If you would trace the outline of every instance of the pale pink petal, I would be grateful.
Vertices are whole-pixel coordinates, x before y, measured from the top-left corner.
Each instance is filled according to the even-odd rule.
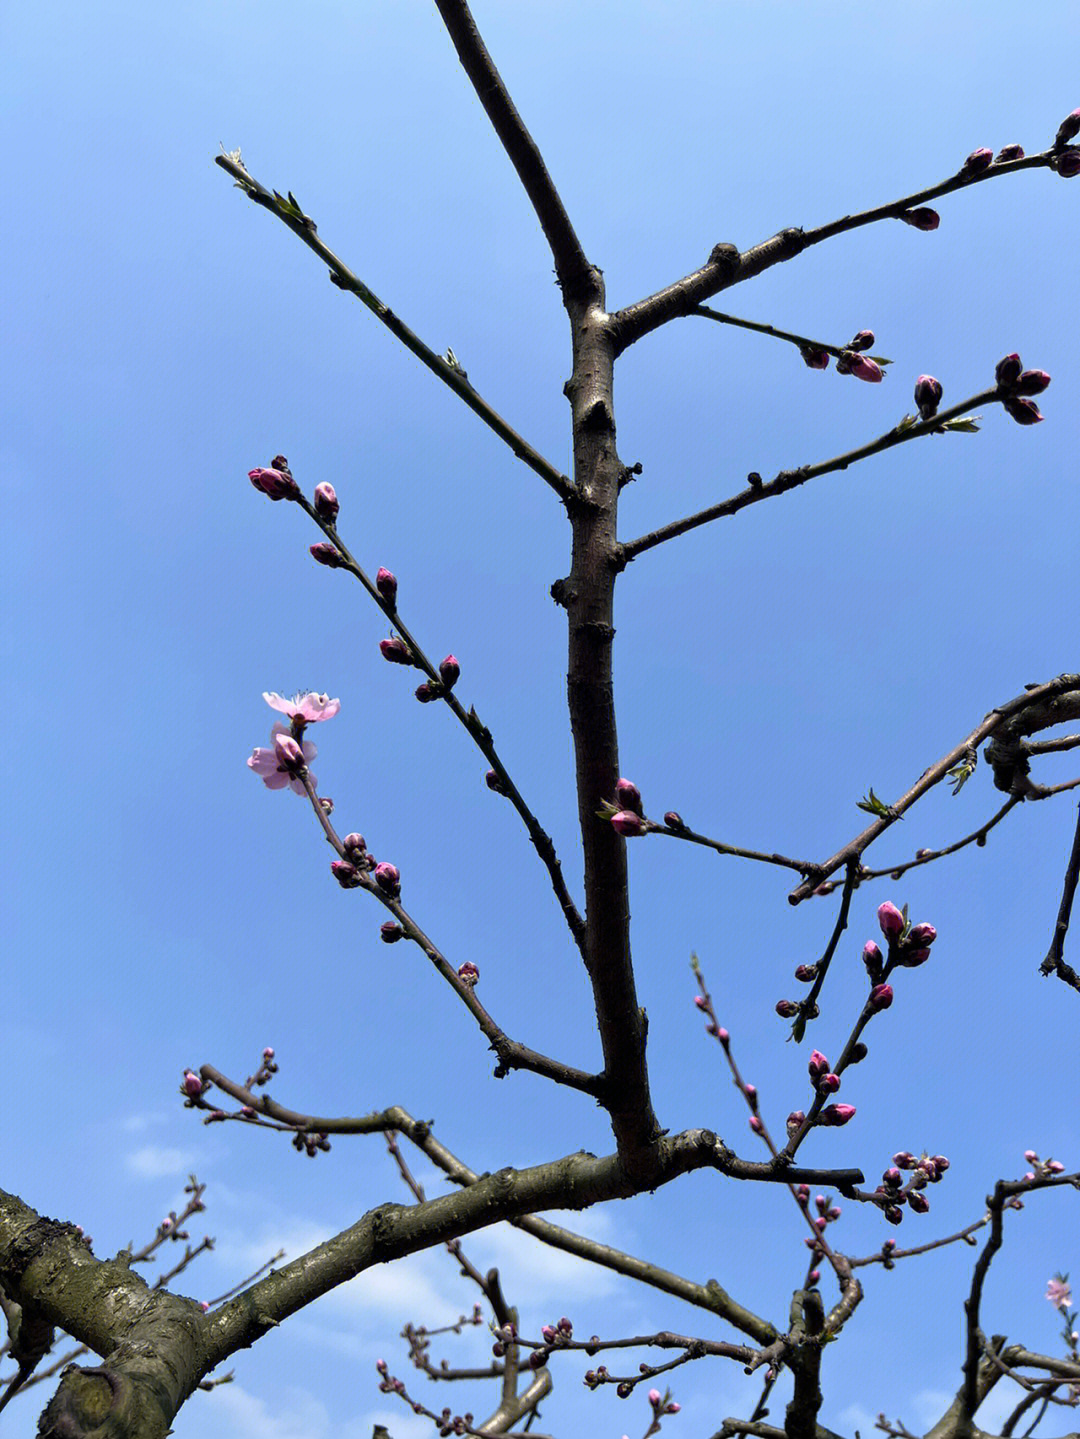
[[[292,717],[297,713],[297,707],[293,702],[284,698],[276,692],[264,692],[263,698],[272,709]]]
[[[264,776],[264,783],[270,790],[278,790],[282,789],[291,783],[289,775],[285,772],[281,770],[275,770],[274,773]]]
[[[289,778],[283,774],[282,778],[287,779],[290,787],[296,793],[303,796],[307,793],[303,781],[298,777]],[[317,787],[317,777],[309,771],[307,777],[313,789]]]
[[[261,776],[277,772],[278,764],[276,754],[271,750],[256,748],[251,756],[247,761],[248,766]]]
[[[340,711],[340,699],[331,699],[328,695],[311,692],[297,697],[295,712],[308,722],[317,722],[334,717]]]

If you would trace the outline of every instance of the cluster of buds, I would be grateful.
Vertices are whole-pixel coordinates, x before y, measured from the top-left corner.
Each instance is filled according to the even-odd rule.
[[[815,1049],[811,1054],[808,1064],[809,1077],[819,1103],[828,1096],[837,1092],[842,1084],[839,1075],[832,1071],[829,1061],[821,1051]],[[838,1127],[846,1124],[855,1116],[856,1110],[854,1106],[844,1103],[826,1104],[816,1115],[813,1122],[818,1125],[829,1127]],[[806,1113],[800,1109],[788,1115],[786,1126],[789,1136],[795,1134],[806,1121]]]
[[[862,329],[842,350],[836,361],[836,369],[838,374],[850,374],[862,380],[875,383],[883,380],[884,372],[880,363],[862,352],[870,349],[876,340],[872,331]]]
[[[670,1399],[670,1390],[661,1395],[659,1391],[654,1388],[649,1390],[647,1397],[656,1419],[666,1414],[676,1414],[680,1412],[682,1406],[677,1402]]]
[[[1080,147],[1068,143],[1080,134],[1080,108],[1072,111],[1063,121],[1059,127],[1052,147],[1055,156],[1054,167],[1059,176],[1070,179],[1080,173]]]
[[[323,1133],[313,1134],[299,1129],[294,1135],[291,1145],[299,1152],[304,1152],[309,1157],[315,1157],[318,1151],[329,1152],[331,1147],[327,1134]]]
[[[381,1358],[376,1361],[376,1368],[381,1380],[379,1387],[381,1393],[404,1393],[405,1387],[401,1380],[389,1375],[387,1362]]]
[[[882,985],[894,967],[918,967],[930,958],[930,948],[937,936],[936,927],[924,922],[912,926],[908,920],[906,906],[901,910],[889,900],[878,907],[877,916],[880,929],[888,944],[888,957],[885,961],[878,946],[871,940],[863,948],[863,961],[872,984],[876,988]],[[891,992],[887,1002],[877,1007],[885,1008],[891,1001]]]
[[[508,1345],[513,1345],[517,1338],[517,1329],[515,1323],[509,1322],[501,1326],[493,1327],[495,1342],[492,1347],[493,1357],[500,1358],[504,1356]]]
[[[873,1196],[889,1222],[895,1225],[901,1223],[905,1203],[914,1213],[925,1214],[930,1209],[929,1201],[922,1192],[928,1184],[939,1182],[949,1167],[949,1160],[943,1155],[929,1156],[925,1154],[918,1158],[908,1151],[901,1151],[893,1156],[892,1164],[885,1170]],[[911,1177],[906,1182],[901,1171],[910,1171]]]
[[[260,1063],[255,1073],[246,1079],[246,1088],[250,1089],[263,1086],[269,1082],[273,1075],[277,1073],[279,1067],[275,1061],[275,1051],[273,1047],[267,1046],[262,1051]]]
[[[460,665],[455,656],[451,653],[439,664],[440,681],[430,681],[422,683],[415,691],[416,699],[422,703],[427,703],[435,700],[450,692],[460,676]]]
[[[1013,353],[1004,357],[996,366],[995,379],[1003,408],[1018,423],[1026,425],[1036,424],[1044,418],[1035,402],[1028,397],[1042,393],[1052,381],[1050,375],[1042,370],[1024,370],[1019,354]]]
[[[615,802],[605,802],[599,813],[600,817],[609,820],[617,833],[625,838],[643,836],[657,827],[644,817],[641,793],[636,785],[628,779],[621,778],[617,781]]]
[[[834,1223],[841,1217],[842,1210],[834,1204],[830,1196],[818,1194],[814,1201],[816,1216],[811,1219],[813,1227],[819,1236],[824,1234],[829,1224]],[[810,1205],[810,1187],[804,1183],[795,1188],[795,1196],[800,1206],[809,1217],[811,1212]],[[815,1258],[823,1251],[813,1238],[808,1237],[805,1243],[815,1251]],[[809,1277],[811,1283],[816,1283],[820,1276],[815,1269]]]
[[[274,456],[270,467],[259,467],[248,472],[249,479],[254,487],[273,501],[286,500],[297,501],[301,499],[301,492],[289,468],[288,462],[283,455]]]
[[[541,1329],[543,1344],[535,1347],[529,1355],[530,1368],[537,1369],[546,1366],[551,1349],[563,1347],[569,1344],[572,1338],[572,1322],[565,1316],[559,1319],[555,1325],[544,1325]]]
[[[783,999],[774,1004],[775,1011],[781,1018],[792,1019],[801,1016],[805,1019],[815,1019],[820,1012],[816,1003],[787,999]],[[794,977],[798,982],[812,984],[818,977],[818,966],[814,964],[799,964],[794,971]]]
[[[1022,1176],[1027,1181],[1058,1175],[1064,1172],[1065,1166],[1062,1162],[1054,1159],[1041,1160],[1038,1154],[1034,1151],[1029,1149],[1024,1152],[1024,1158],[1032,1168]]]

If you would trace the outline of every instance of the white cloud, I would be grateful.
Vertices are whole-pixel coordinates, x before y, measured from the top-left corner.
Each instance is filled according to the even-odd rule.
[[[149,1145],[132,1152],[127,1156],[126,1164],[129,1171],[140,1178],[153,1179],[191,1173],[194,1166],[193,1158],[190,1152],[175,1148]]]
[[[324,1404],[307,1390],[289,1389],[281,1401],[271,1405],[234,1382],[222,1385],[206,1396],[194,1395],[182,1412],[186,1425],[197,1419],[198,1433],[205,1439],[319,1439],[342,1432],[331,1428],[330,1417]]]

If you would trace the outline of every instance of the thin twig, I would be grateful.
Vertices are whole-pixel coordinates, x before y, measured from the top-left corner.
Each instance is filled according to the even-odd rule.
[[[791,470],[781,471],[772,481],[759,483],[756,474],[751,484],[730,498],[620,545],[618,549],[618,563],[625,565],[644,552],[716,519],[732,515],[749,506],[787,492],[823,475],[844,470],[865,458],[926,435],[948,433],[942,428],[946,421],[963,417],[975,406],[998,401],[1003,397],[996,387],[983,391],[927,420],[917,421],[904,428],[897,426],[870,442],[829,460]]]
[[[575,493],[573,484],[520,436],[478,393],[460,369],[433,351],[386,305],[320,240],[314,222],[292,203],[269,191],[248,172],[237,154],[215,156],[216,163],[231,176],[250,199],[274,215],[292,230],[329,268],[331,278],[337,287],[353,294],[434,374],[445,384],[507,444],[515,455],[544,480],[565,503],[573,498]]]
[[[689,314],[731,326],[741,328],[794,344],[801,350],[812,350],[839,357],[847,347],[832,345],[760,322],[755,322],[718,311],[708,306],[698,305]],[[890,361],[879,355],[869,355],[879,366],[888,365]]]
[[[1045,976],[1054,973],[1073,987],[1080,990],[1080,975],[1063,960],[1063,947],[1070,920],[1071,910],[1080,871],[1080,813],[1079,811],[1072,847],[1065,874],[1062,897],[1051,943],[1047,954],[1040,967],[1040,972]]]

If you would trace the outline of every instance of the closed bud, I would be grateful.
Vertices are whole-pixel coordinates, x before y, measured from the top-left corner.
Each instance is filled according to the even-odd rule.
[[[338,860],[331,863],[331,869],[334,876],[343,888],[357,887],[360,882],[360,872],[355,865],[347,861]]]
[[[849,343],[847,348],[857,351],[864,351],[870,349],[874,344],[875,340],[875,336],[873,332],[868,330],[860,330]]]
[[[863,946],[862,957],[864,966],[872,980],[877,979],[883,971],[883,957],[879,946],[873,941],[869,941]]]
[[[286,499],[295,500],[300,497],[299,487],[288,470],[276,468],[257,468],[247,473],[254,487],[275,501]]]
[[[877,919],[883,934],[890,942],[895,941],[901,934],[905,926],[903,914],[892,902],[886,901],[877,909]]]
[[[920,375],[916,382],[914,393],[915,403],[919,411],[920,416],[924,421],[933,417],[936,413],[943,394],[942,384],[934,377],[927,375]]]
[[[343,848],[348,852],[358,854],[362,854],[366,849],[366,844],[363,836],[358,833],[353,832],[346,835],[342,842]]]
[[[1064,145],[1080,133],[1080,108],[1073,110],[1063,121],[1059,127],[1055,139],[1055,146],[1059,147]]]
[[[1070,147],[1060,152],[1055,161],[1055,170],[1061,178],[1073,178],[1080,172],[1080,148]]]
[[[1009,396],[1002,401],[1003,407],[1013,420],[1022,425],[1031,425],[1039,423],[1044,419],[1038,407],[1033,400],[1014,396]]]
[[[908,1203],[913,1212],[921,1214],[927,1213],[930,1207],[929,1200],[920,1191],[913,1191],[908,1194]]]
[[[947,1157],[940,1155],[933,1155],[932,1160],[940,1175],[950,1168],[950,1162]]]
[[[389,921],[382,924],[380,928],[380,937],[383,942],[389,944],[393,944],[405,937],[405,931],[400,925],[392,921]]]
[[[411,652],[403,640],[397,637],[380,640],[379,648],[384,658],[390,662],[405,665],[413,665],[413,660]]]
[[[1047,1173],[1052,1174],[1060,1174],[1064,1172],[1065,1167],[1064,1163],[1055,1159],[1051,1159],[1046,1162],[1044,1167]]]
[[[428,703],[438,698],[438,693],[429,682],[424,682],[418,686],[415,692],[415,696],[418,701],[422,703]]]
[[[375,866],[374,875],[376,883],[384,893],[396,898],[400,892],[400,871],[394,864],[382,862]]]
[[[204,1087],[203,1082],[199,1076],[192,1071],[186,1070],[183,1076],[183,1088],[185,1093],[192,1098],[198,1097],[202,1094]]]
[[[837,1127],[847,1124],[856,1114],[856,1108],[849,1104],[839,1103],[826,1106],[819,1115],[819,1122],[824,1125]]]
[[[834,1073],[827,1073],[821,1077],[817,1084],[817,1089],[823,1093],[834,1093],[838,1091],[841,1085],[840,1077]]]
[[[1027,1162],[1031,1164],[1035,1164],[1039,1162],[1039,1155],[1034,1151],[1029,1149],[1024,1151],[1024,1157]]]
[[[811,1054],[808,1064],[808,1069],[811,1079],[816,1082],[820,1077],[829,1072],[830,1068],[828,1059],[819,1051],[815,1049]]]
[[[884,376],[883,370],[875,361],[864,355],[856,353],[848,353],[844,373],[849,373],[862,380],[875,383],[883,380]]]
[[[328,482],[317,485],[314,491],[314,507],[320,518],[332,524],[336,520],[339,510],[339,502],[333,487]]]
[[[918,947],[928,947],[935,941],[937,934],[935,926],[928,923],[921,923],[912,927],[907,936],[908,941]]]
[[[902,1176],[900,1171],[896,1166],[892,1166],[883,1173],[882,1179],[885,1185],[889,1188],[899,1188],[902,1183]]]
[[[376,576],[376,587],[381,597],[391,605],[395,604],[398,585],[397,579],[386,567],[380,567]]]
[[[631,811],[639,815],[643,814],[642,798],[638,787],[631,781],[621,777],[616,783],[616,800],[620,809],[624,811]]]
[[[931,208],[922,207],[904,212],[898,217],[911,226],[921,231],[928,232],[936,230],[940,223],[940,214]]]
[[[794,970],[794,976],[799,982],[810,983],[817,977],[817,969],[816,965],[810,964],[801,964]]]
[[[618,834],[624,837],[637,837],[645,834],[647,828],[646,823],[640,815],[630,810],[625,810],[617,813],[611,817],[611,824]]]
[[[888,1222],[894,1225],[898,1225],[902,1222],[903,1216],[903,1211],[901,1207],[894,1205],[889,1205],[884,1208],[883,1212],[885,1217]]]
[[[893,1155],[893,1164],[902,1170],[909,1170],[913,1169],[917,1166],[918,1161],[912,1153],[907,1151],[901,1151]]]
[[[800,348],[800,354],[805,364],[812,369],[823,370],[827,368],[829,363],[829,355],[825,350],[807,346]]]
[[[756,1086],[752,1084],[748,1084],[744,1086],[744,1095],[751,1109],[756,1112],[758,1108],[758,1092]]]
[[[783,1019],[790,1019],[795,1017],[799,1011],[799,1006],[797,1002],[786,999],[782,999],[776,1003],[775,1008],[776,1013]]]
[[[861,1041],[857,1041],[848,1051],[849,1057],[849,1065],[860,1063],[867,1057],[868,1051],[867,1045]]]
[[[1023,365],[1018,353],[1012,353],[1002,358],[998,363],[995,369],[995,379],[999,389],[1010,390],[1015,386],[1023,370]]]
[[[457,973],[460,980],[470,988],[475,986],[479,980],[480,974],[478,967],[472,962],[467,961],[459,967]]]
[[[803,1111],[796,1110],[791,1112],[787,1118],[786,1123],[786,1128],[789,1134],[795,1133],[802,1125],[805,1121],[806,1116]],[[800,1199],[804,1202],[809,1196],[809,1190],[804,1186],[799,1186],[798,1192]],[[802,1193],[803,1189],[807,1190],[805,1194]]]
[[[1020,376],[1014,388],[1014,393],[1021,396],[1029,396],[1039,394],[1047,388],[1051,381],[1051,377],[1047,372],[1040,370],[1025,370]]]
[[[989,148],[981,147],[967,157],[959,173],[966,178],[972,178],[984,172],[993,162],[993,153]]]
[[[494,769],[490,769],[486,772],[485,779],[486,786],[497,794],[506,795],[506,790],[504,784]]]
[[[439,667],[439,673],[446,690],[452,689],[460,675],[460,666],[455,656],[451,654],[444,658]]]
[[[893,988],[887,984],[881,984],[874,987],[871,991],[868,1002],[871,1012],[880,1012],[891,1006],[894,996]]]
[[[1024,158],[1024,151],[1022,146],[1018,144],[1011,144],[1002,148],[997,154],[995,163],[1000,163],[1018,160]]]
[[[317,562],[329,568],[336,568],[345,566],[347,562],[336,547],[328,542],[322,541],[310,546],[310,553]]]
[[[763,1130],[763,1123],[759,1116],[753,1114],[749,1120],[749,1126],[756,1134],[761,1134]]]

